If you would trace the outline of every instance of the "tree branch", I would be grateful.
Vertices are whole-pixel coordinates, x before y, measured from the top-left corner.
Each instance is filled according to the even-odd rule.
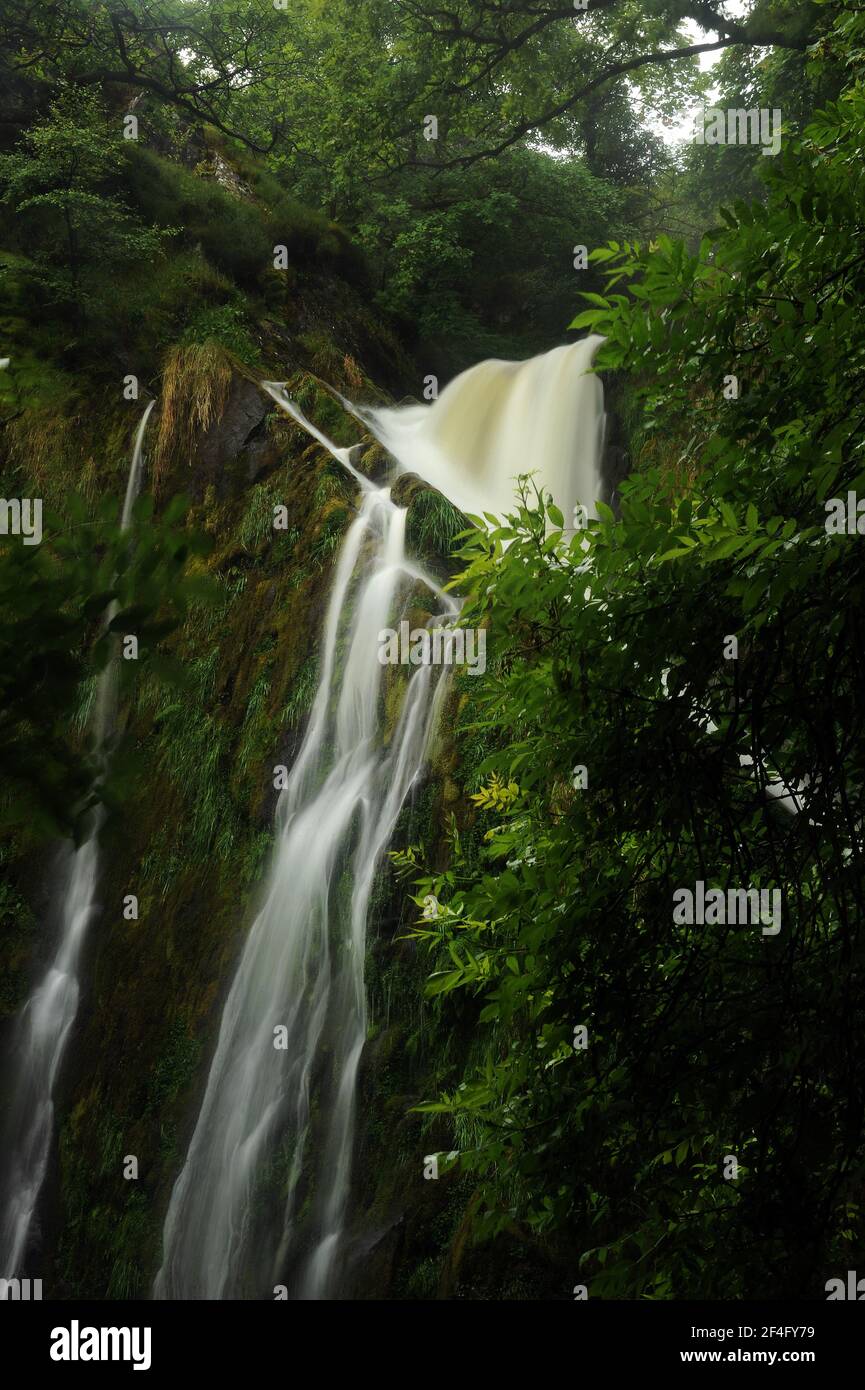
[[[408,162],[438,171],[456,167],[467,168],[483,159],[496,157],[531,132],[548,124],[569,111],[593,91],[612,80],[650,64],[661,64],[735,46],[755,46],[748,38],[728,37],[712,42],[688,45],[682,48],[645,54],[610,65],[597,76],[571,96],[537,116],[519,123],[506,138],[493,147],[431,166],[424,161],[414,160]],[[806,48],[806,42],[785,41],[785,46],[798,49]]]

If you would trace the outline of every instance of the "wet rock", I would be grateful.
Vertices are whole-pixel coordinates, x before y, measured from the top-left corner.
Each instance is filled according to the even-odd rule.
[[[276,452],[263,431],[264,422],[272,407],[268,397],[250,380],[237,374],[232,380],[226,405],[220,419],[209,428],[200,440],[196,453],[196,479],[202,492],[207,485],[213,485],[219,498],[233,494],[237,485],[244,486],[261,476],[276,461]]]
[[[418,494],[424,491],[431,490],[430,485],[416,474],[408,472],[400,475],[394,482],[391,489],[392,500],[400,507],[409,507],[411,503]]]
[[[349,455],[352,465],[366,477],[376,484],[383,486],[393,477],[397,470],[398,464],[391,454],[376,441],[365,441],[353,447]]]

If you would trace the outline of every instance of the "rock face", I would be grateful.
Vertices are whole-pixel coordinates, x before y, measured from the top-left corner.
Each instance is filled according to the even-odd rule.
[[[228,496],[230,479],[238,478],[251,485],[276,465],[278,451],[261,429],[266,417],[273,409],[273,404],[264,392],[245,376],[235,374],[232,379],[227,402],[221,417],[201,438],[197,446],[195,474],[200,496],[208,486],[214,486],[218,498]]]
[[[216,151],[209,166],[205,166],[202,171],[211,175],[226,191],[239,198],[249,198],[253,195],[249,186],[240,176],[237,171],[220,153]]]

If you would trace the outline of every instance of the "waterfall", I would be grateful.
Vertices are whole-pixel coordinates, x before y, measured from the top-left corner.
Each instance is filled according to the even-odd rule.
[[[373,488],[364,480],[358,510],[339,557],[325,624],[319,683],[303,743],[277,807],[277,835],[261,908],[250,930],[224,1011],[202,1106],[184,1165],[171,1197],[164,1233],[164,1260],[153,1293],[164,1298],[218,1298],[261,1294],[280,1273],[295,1229],[297,1191],[309,1134],[312,1086],[323,1079],[330,1110],[320,1136],[320,1170],[328,1179],[314,1195],[308,1257],[296,1280],[299,1297],[318,1298],[327,1291],[338,1249],[349,1184],[357,1070],[366,1035],[364,960],[367,914],[375,870],[405,798],[420,771],[443,685],[440,668],[419,667],[411,677],[390,743],[383,746],[381,707],[386,673],[378,658],[378,634],[391,620],[394,603],[416,579],[404,551],[405,512],[391,501],[388,488]],[[256,1184],[278,1144],[291,1150],[280,1223],[256,1219]],[[430,578],[427,582],[445,616],[456,614],[456,606]],[[273,1045],[280,1028],[284,1046]]]
[[[353,410],[404,468],[418,474],[445,495],[461,510],[481,517],[486,512],[500,516],[514,509],[516,476],[534,471],[539,488],[552,494],[569,528],[578,502],[594,516],[604,432],[603,389],[600,378],[589,371],[602,337],[593,335],[521,362],[485,360],[457,376],[431,405]]]
[[[459,608],[405,553],[406,512],[393,504],[388,487],[375,487],[351,465],[350,450],[338,448],[307,419],[278,383],[262,383],[273,399],[345,466],[360,486],[358,509],[339,554],[324,625],[318,685],[304,739],[276,808],[276,836],[257,914],[249,931],[224,1009],[206,1087],[185,1160],[170,1197],[163,1233],[163,1261],[154,1285],[154,1297],[168,1299],[269,1298],[289,1268],[293,1297],[316,1300],[333,1295],[345,1246],[345,1220],[350,1186],[358,1069],[366,1035],[364,968],[367,920],[375,873],[408,793],[420,774],[445,687],[441,667],[419,665],[407,682],[396,727],[386,740],[383,717],[386,670],[379,661],[379,636],[414,583],[425,583],[440,611],[431,623],[453,623]],[[422,475],[463,509],[504,511],[514,504],[514,475],[539,468],[540,482],[570,514],[578,500],[594,511],[603,420],[602,387],[586,370],[600,339],[588,339],[523,363],[485,362],[459,376],[433,405],[373,411],[346,404],[378,437],[404,468]]]
[[[16,1071],[3,1141],[5,1173],[0,1210],[0,1278],[16,1278],[24,1260],[33,1219],[47,1167],[53,1128],[55,1085],[79,1003],[80,989],[78,973],[83,941],[94,912],[98,875],[98,834],[102,816],[97,812],[91,819],[86,840],[76,849],[69,847],[64,853],[58,897],[61,901],[59,942],[54,960],[24,1006],[16,1025],[12,1043]],[[112,658],[99,677],[92,730],[99,757],[104,760],[115,721],[117,681],[116,665]],[[127,531],[140,488],[146,425],[155,402],[149,403],[137,431],[121,519],[121,530]],[[107,623],[115,616],[118,606],[113,602],[108,611]]]

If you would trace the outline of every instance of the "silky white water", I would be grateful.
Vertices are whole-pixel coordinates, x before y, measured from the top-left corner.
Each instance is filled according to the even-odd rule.
[[[26,1003],[15,1027],[12,1053],[16,1070],[4,1136],[2,1159],[5,1174],[0,1215],[0,1278],[17,1277],[24,1257],[48,1162],[53,1125],[55,1084],[78,1007],[80,993],[79,968],[82,945],[94,911],[99,868],[98,837],[100,819],[97,814],[90,825],[87,839],[76,849],[69,848],[65,853],[60,882],[60,928],[57,952],[47,972]],[[96,748],[104,758],[115,720],[117,670],[113,658],[99,677],[92,728]],[[135,441],[121,519],[121,530],[128,530],[141,483],[145,431],[154,402],[149,403],[142,418]],[[116,615],[116,603],[109,607],[107,623]]]
[[[257,915],[250,929],[222,1015],[216,1048],[184,1165],[173,1189],[164,1227],[162,1262],[153,1296],[168,1299],[269,1298],[290,1269],[290,1296],[315,1300],[333,1294],[346,1250],[346,1215],[350,1188],[358,1072],[366,1034],[364,967],[367,921],[375,874],[403,804],[420,774],[444,689],[443,667],[419,666],[406,684],[396,728],[386,743],[384,724],[385,667],[379,662],[379,633],[393,624],[413,585],[423,582],[441,619],[454,621],[459,607],[405,553],[406,512],[352,467],[349,450],[338,448],[307,419],[277,383],[263,383],[270,396],[348,469],[359,485],[358,510],[339,555],[322,635],[318,685],[303,742],[277,806],[276,837]],[[419,473],[468,511],[506,510],[514,503],[514,476],[534,469],[563,510],[581,501],[592,514],[597,493],[603,414],[600,382],[584,374],[599,340],[588,340],[521,364],[484,362],[452,383],[433,406],[371,411],[352,407],[406,469]]]
[[[462,511],[481,517],[485,511],[500,516],[514,509],[516,477],[533,471],[538,488],[552,496],[570,528],[577,504],[585,506],[587,516],[595,516],[604,428],[603,389],[600,378],[589,371],[602,338],[594,335],[522,362],[486,360],[457,376],[431,405],[356,410],[405,470],[415,472],[443,493]]]
[[[319,683],[305,738],[277,807],[277,834],[262,907],[251,928],[225,1008],[204,1099],[183,1169],[172,1194],[164,1232],[164,1260],[153,1293],[163,1298],[220,1298],[260,1294],[278,1277],[293,1234],[297,1190],[310,1123],[311,1090],[324,1063],[330,1109],[322,1130],[319,1172],[327,1177],[317,1190],[309,1257],[298,1277],[297,1296],[316,1299],[326,1292],[338,1248],[349,1183],[357,1070],[366,1034],[364,959],[367,911],[376,865],[389,839],[401,807],[422,766],[441,685],[441,670],[420,667],[410,679],[396,730],[387,748],[382,743],[382,701],[386,669],[378,661],[378,634],[391,620],[395,601],[415,580],[404,554],[405,511],[393,505],[388,490],[365,486],[338,562],[325,625]],[[290,1153],[284,1177],[284,1208],[278,1228],[257,1229],[254,1210],[257,1184],[277,1145]],[[455,613],[457,607],[429,580],[443,613]],[[283,1048],[275,1047],[276,1030],[283,1028]]]

